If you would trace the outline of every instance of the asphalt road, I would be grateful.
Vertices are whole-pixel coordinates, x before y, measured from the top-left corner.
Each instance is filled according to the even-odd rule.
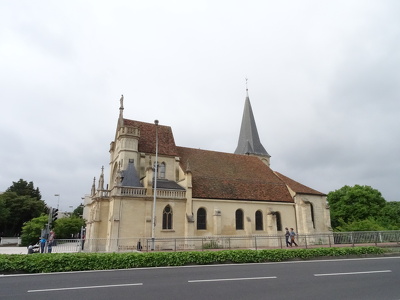
[[[117,300],[128,299],[241,299],[358,299],[400,300],[400,257],[381,257],[383,258],[345,259],[253,264],[197,266],[157,268],[61,273],[26,275],[8,275],[0,276],[0,300],[55,299],[60,300],[69,299],[113,299]]]

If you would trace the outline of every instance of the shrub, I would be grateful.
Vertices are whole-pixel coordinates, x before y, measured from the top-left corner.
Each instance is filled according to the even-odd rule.
[[[38,273],[75,271],[117,269],[121,269],[145,267],[178,266],[198,264],[199,265],[219,263],[248,263],[277,262],[295,259],[300,259],[304,260],[319,257],[326,257],[356,255],[357,256],[368,254],[382,254],[386,250],[376,247],[360,247],[338,248],[297,249],[251,250],[232,250],[189,252],[169,252],[115,253],[52,253],[27,255],[23,254],[4,255],[0,255],[0,272],[7,272],[11,273],[15,272]]]

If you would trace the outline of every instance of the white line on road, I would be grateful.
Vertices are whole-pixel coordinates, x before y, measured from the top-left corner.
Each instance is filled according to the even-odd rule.
[[[49,289],[33,290],[29,290],[27,291],[28,293],[39,292],[61,291],[66,290],[73,290],[86,289],[105,288],[115,287],[134,286],[143,285],[143,283],[134,283],[132,284],[125,284],[111,285],[93,286],[74,287],[64,288]]]
[[[314,276],[332,276],[349,275],[365,274],[382,273],[386,273],[393,272],[390,270],[381,270],[379,271],[372,271],[356,272],[340,273],[336,273],[318,274],[314,274]]]
[[[239,268],[241,267],[255,265],[266,265],[289,264],[304,264],[327,262],[359,261],[370,260],[386,260],[391,259],[399,260],[400,256],[391,256],[389,257],[382,257],[360,258],[351,258],[337,259],[339,258],[332,259],[318,260],[296,261],[271,262],[261,263],[254,263],[232,264],[199,265],[175,266],[156,267],[159,269],[170,269],[193,268],[209,268],[230,267],[234,266]],[[22,274],[0,274],[0,278],[5,277],[16,277],[39,276],[48,276],[71,275],[85,273],[115,272],[120,272],[122,271],[127,272],[147,270],[151,270],[156,269],[153,267],[145,267],[141,268],[116,269],[102,270],[92,270],[80,271],[60,272],[44,273]]]
[[[234,281],[249,280],[253,280],[270,279],[275,279],[278,277],[274,276],[270,276],[272,277],[259,277],[241,278],[231,278],[215,279],[197,280],[191,280],[187,281],[190,283],[205,282],[209,282],[226,281]]]

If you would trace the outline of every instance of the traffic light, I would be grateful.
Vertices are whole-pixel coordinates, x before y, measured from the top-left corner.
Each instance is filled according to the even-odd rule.
[[[54,208],[52,208],[51,219],[52,217],[52,222],[55,222],[58,218],[58,209]]]

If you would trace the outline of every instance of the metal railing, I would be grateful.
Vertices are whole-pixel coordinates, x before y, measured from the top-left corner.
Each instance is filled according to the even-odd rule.
[[[21,238],[19,237],[0,237],[0,245],[20,245],[21,243]]]
[[[252,249],[256,250],[267,249],[275,249],[286,248],[285,236],[283,235],[263,235],[241,236],[215,236],[160,238],[155,238],[154,251],[196,251],[230,249]],[[303,248],[336,247],[371,246],[388,247],[400,247],[400,231],[370,231],[368,232],[339,232],[312,234],[304,235],[300,234],[296,236],[297,247]],[[132,238],[109,239],[56,239],[49,249],[47,244],[44,252],[61,253],[94,252],[100,253],[103,252],[116,252],[151,251],[152,241],[150,237],[146,238],[140,237],[130,237]]]
[[[196,251],[226,249],[273,249],[286,248],[285,236],[283,235],[263,235],[241,236],[215,236],[193,237],[155,238],[154,251]],[[321,233],[304,235],[302,234],[297,235],[295,240],[299,248],[338,247],[370,246],[391,247],[400,247],[400,231],[372,231],[370,232],[343,232]],[[131,238],[109,239],[97,239],[75,240],[58,240],[57,246],[53,247],[53,252],[58,252],[58,249],[63,252],[121,252],[144,251],[151,251],[152,241],[150,237],[146,238],[133,237]]]

